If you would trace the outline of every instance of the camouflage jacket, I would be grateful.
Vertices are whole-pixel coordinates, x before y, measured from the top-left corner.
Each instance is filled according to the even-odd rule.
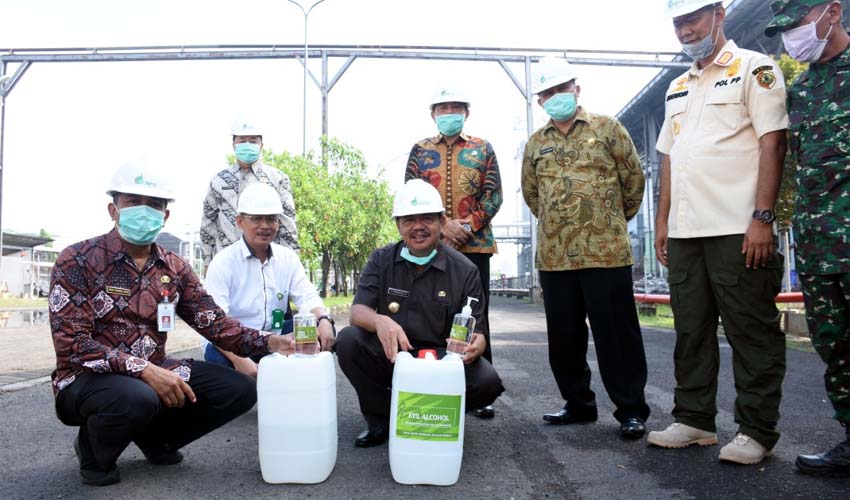
[[[614,118],[593,114],[579,108],[575,122],[567,135],[563,134],[551,120],[529,138],[524,153],[521,178],[523,195],[532,213],[537,217],[538,239],[535,261],[538,269],[546,271],[623,267],[633,263],[627,223],[639,210],[644,190],[644,177],[638,155],[626,129]]]
[[[833,274],[850,272],[850,46],[828,62],[810,65],[809,69],[798,77],[788,92],[790,149],[797,163],[795,172],[797,192],[794,220],[797,268],[800,273],[815,274]]]

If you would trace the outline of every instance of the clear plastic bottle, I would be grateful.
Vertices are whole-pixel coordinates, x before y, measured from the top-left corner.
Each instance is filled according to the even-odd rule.
[[[455,315],[452,324],[449,341],[447,348],[447,354],[458,355],[456,356],[465,357],[465,350],[473,335],[476,321],[472,313],[472,301],[478,302],[478,299],[467,297],[467,304],[463,307],[461,312]]]
[[[317,318],[312,314],[298,314],[294,316],[295,356],[313,356],[319,353],[319,346],[317,340]]]

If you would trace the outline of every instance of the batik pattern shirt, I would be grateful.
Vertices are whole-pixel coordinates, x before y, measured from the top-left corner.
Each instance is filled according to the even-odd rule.
[[[797,163],[795,173],[797,192],[794,220],[797,270],[809,274],[834,274],[850,272],[850,46],[827,62],[813,64],[797,79],[788,92],[788,107],[790,118],[790,150]]]
[[[535,261],[538,269],[548,271],[622,267],[633,263],[627,223],[638,211],[641,204],[645,181],[639,158],[628,132],[615,118],[590,113],[579,107],[574,123],[566,135],[551,120],[529,138],[524,151],[521,177],[522,193],[531,211],[537,218],[538,235]]]
[[[259,160],[248,169],[241,169],[237,163],[221,171],[212,178],[203,206],[203,212],[200,233],[200,243],[204,264],[208,265],[214,255],[237,241],[241,235],[241,231],[236,224],[237,209],[239,195],[250,185],[256,182],[262,182],[272,186],[279,194],[284,211],[280,219],[280,226],[274,242],[298,251],[295,207],[289,177],[279,170],[265,165]]]
[[[461,133],[450,147],[442,135],[422,140],[414,145],[409,155],[404,181],[419,178],[427,181],[439,191],[446,208],[446,216],[450,219],[463,219],[468,221],[473,237],[458,250],[463,253],[496,253],[497,249],[490,221],[497,213],[502,203],[502,187],[497,159],[491,144],[485,140]]]
[[[77,243],[63,250],[55,263],[51,277],[49,304],[50,325],[57,358],[57,369],[51,374],[55,393],[70,385],[81,372],[116,373],[136,377],[151,363],[174,372],[187,382],[191,374],[191,360],[168,358],[165,348],[168,332],[158,332],[157,307],[166,293],[176,309],[176,314],[192,328],[218,346],[241,355],[247,355],[267,352],[267,337],[260,331],[247,328],[225,314],[203,288],[189,265],[177,255],[158,245],[152,245],[152,253],[140,271],[126,250],[116,229],[104,235]]]

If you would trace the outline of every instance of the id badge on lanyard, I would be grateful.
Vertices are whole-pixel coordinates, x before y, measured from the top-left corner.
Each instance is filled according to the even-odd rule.
[[[175,304],[169,301],[169,293],[166,289],[161,292],[162,296],[162,301],[157,304],[157,316],[158,330],[161,332],[168,332],[174,330],[175,316]]]

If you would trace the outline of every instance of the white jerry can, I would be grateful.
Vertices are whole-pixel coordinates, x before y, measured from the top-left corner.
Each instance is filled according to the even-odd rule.
[[[463,450],[465,395],[465,374],[461,358],[450,354],[438,361],[433,352],[426,351],[425,359],[415,359],[407,352],[400,352],[396,358],[393,377],[390,422],[389,451],[390,465],[394,481],[403,484],[453,485],[459,478]]]
[[[322,352],[315,356],[306,357],[286,356],[275,353],[261,359],[257,378],[259,457],[263,480],[269,483],[319,483],[327,479],[335,466],[338,445],[335,365],[331,352]]]

